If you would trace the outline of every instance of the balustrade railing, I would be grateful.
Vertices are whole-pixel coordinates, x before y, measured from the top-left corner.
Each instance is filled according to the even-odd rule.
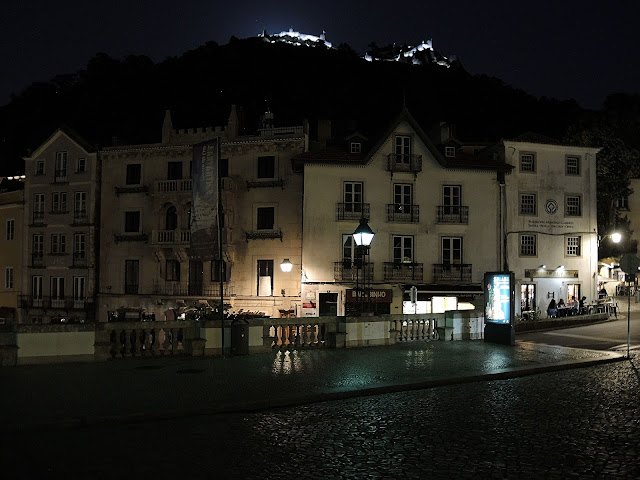
[[[154,231],[153,238],[156,244],[157,243],[184,244],[188,244],[190,241],[190,230],[179,230],[162,230]]]
[[[110,353],[112,358],[123,357],[130,357],[152,355],[171,355],[185,353],[185,333],[183,328],[177,327],[160,326],[151,328],[135,326],[137,327],[115,328],[109,329],[109,337]]]
[[[438,319],[434,318],[424,318],[420,319],[398,319],[392,321],[392,330],[398,331],[397,341],[402,342],[433,339],[437,338],[437,333]]]
[[[327,337],[328,328],[327,323],[315,322],[306,322],[298,318],[297,321],[285,322],[278,320],[268,326],[268,336],[271,340],[271,348],[275,350],[293,350],[299,348],[307,348],[324,347],[328,346]]]
[[[175,180],[164,180],[156,182],[156,191],[160,193],[191,192],[192,188],[192,179],[177,179]]]

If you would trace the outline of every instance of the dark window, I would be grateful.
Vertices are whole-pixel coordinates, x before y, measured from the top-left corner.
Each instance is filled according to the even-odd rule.
[[[263,157],[258,157],[258,178],[266,178],[270,179],[275,178],[275,156],[265,156]]]
[[[86,170],[86,158],[80,157],[82,158],[78,158],[77,163],[77,171],[78,173],[87,171]]]
[[[137,294],[139,285],[139,260],[125,260],[125,294]]]
[[[274,228],[274,207],[257,207],[257,230],[270,230]]]
[[[180,262],[177,260],[166,260],[166,281],[180,281]]]
[[[220,282],[220,260],[211,260],[211,282]],[[226,262],[222,260],[222,267],[223,273],[222,271],[224,281],[228,281],[227,275],[227,271]]]
[[[178,220],[176,207],[171,206],[166,210],[165,221],[165,230],[173,230],[177,229],[178,224]]]
[[[45,163],[43,160],[39,160],[36,164],[36,175],[44,175],[45,171]]]
[[[175,180],[182,179],[182,162],[168,162],[168,174],[167,179],[170,180]]]
[[[195,295],[203,295],[203,264],[201,261],[191,260],[189,262],[189,275],[188,294],[192,296]]]
[[[221,159],[220,160],[220,175],[222,178],[227,177],[229,177],[229,171],[228,166],[229,168],[229,163],[228,158],[223,158]]]
[[[125,212],[125,232],[140,232],[140,214],[139,210],[134,212]]]
[[[137,185],[141,183],[141,164],[129,164],[126,168],[126,185]]]

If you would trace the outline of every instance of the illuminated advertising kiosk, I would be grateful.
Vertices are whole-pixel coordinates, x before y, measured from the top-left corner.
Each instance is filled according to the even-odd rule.
[[[488,342],[510,345],[515,345],[514,312],[515,314],[515,277],[513,272],[486,272],[484,276],[484,309],[485,327],[484,340]]]

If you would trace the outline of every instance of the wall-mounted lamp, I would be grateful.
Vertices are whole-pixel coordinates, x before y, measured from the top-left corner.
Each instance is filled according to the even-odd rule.
[[[280,266],[281,270],[286,273],[291,272],[293,265],[288,258],[286,258],[281,262]]]
[[[559,271],[563,271],[564,269],[564,265],[559,265],[556,270]]]
[[[539,268],[541,270],[542,270],[546,269],[546,265],[542,264],[544,265],[540,265]]]

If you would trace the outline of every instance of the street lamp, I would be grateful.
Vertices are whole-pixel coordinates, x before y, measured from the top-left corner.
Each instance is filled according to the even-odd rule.
[[[369,301],[368,292],[366,287],[367,281],[367,257],[369,253],[370,247],[375,234],[369,226],[364,216],[360,221],[359,225],[353,233],[353,238],[361,260],[363,275],[363,292],[367,292],[366,304],[368,308]],[[356,276],[356,296],[359,293],[358,276]]]
[[[613,233],[602,236],[598,235],[597,239],[598,241],[598,245],[599,247],[601,241],[606,238],[609,237],[613,242],[614,243],[620,243],[622,239],[622,234],[619,232],[611,232]]]

